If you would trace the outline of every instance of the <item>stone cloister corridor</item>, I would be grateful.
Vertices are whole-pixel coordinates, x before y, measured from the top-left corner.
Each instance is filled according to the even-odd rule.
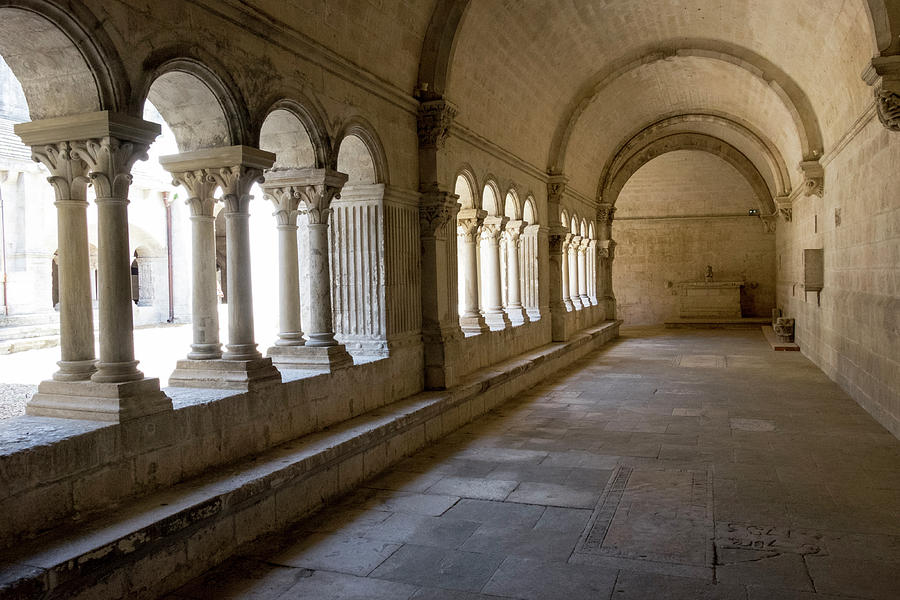
[[[570,365],[536,387],[403,461],[330,507],[276,537],[267,538],[171,594],[165,599],[467,599],[739,599],[860,598],[890,600],[900,596],[900,469],[900,443],[805,358],[796,353],[773,353],[759,331],[636,328],[623,330],[622,338]]]
[[[179,598],[697,599],[897,599],[900,562],[900,0],[0,0],[0,600],[149,600]]]

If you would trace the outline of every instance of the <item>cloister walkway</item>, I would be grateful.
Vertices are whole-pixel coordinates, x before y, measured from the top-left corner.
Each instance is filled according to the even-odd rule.
[[[389,472],[291,530],[257,544],[166,598],[343,599],[659,599],[900,598],[900,444],[800,353],[773,353],[759,331],[625,329],[620,339],[577,362],[551,380],[395,466]]]

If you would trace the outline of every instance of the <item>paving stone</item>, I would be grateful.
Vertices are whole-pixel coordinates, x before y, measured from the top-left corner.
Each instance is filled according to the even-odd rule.
[[[239,557],[229,560],[173,593],[173,597],[195,600],[225,600],[229,599],[268,600],[275,598],[292,587],[300,580],[313,574],[307,569],[286,567],[248,558]]]
[[[625,570],[620,570],[611,599],[617,600],[745,600],[747,596],[744,585],[732,585],[701,580]]]
[[[593,508],[599,496],[599,491],[586,490],[555,484],[528,482],[523,482],[506,498],[510,502],[579,508]]]
[[[506,502],[497,502],[467,499],[463,499],[444,514],[442,518],[455,519],[500,525],[517,526],[534,526],[544,512],[544,507]]]
[[[488,500],[503,500],[519,485],[517,481],[510,481],[495,479],[452,477],[444,477],[427,489],[428,493]]]
[[[417,588],[411,585],[401,583],[323,571],[317,571],[307,578],[302,579],[278,598],[278,600],[405,600],[411,598]]]
[[[895,600],[900,597],[900,576],[897,562],[881,562],[854,560],[845,557],[815,556],[806,556],[806,563],[816,590],[820,592],[858,596],[869,599],[880,600]]]
[[[361,576],[365,576],[400,548],[400,544],[358,537],[351,537],[339,535],[323,534],[310,535],[292,545],[285,547],[268,558],[270,562],[281,565],[333,571]]]
[[[480,591],[502,561],[502,557],[492,555],[451,550],[423,546],[405,545],[372,573],[372,577],[410,583],[417,585],[476,592]]]
[[[482,591],[485,593],[529,600],[595,600],[599,598],[608,598],[612,591],[617,573],[616,569],[607,569],[577,565],[547,563],[515,557],[510,557],[504,560]]]
[[[369,528],[365,532],[366,537],[373,539],[403,543],[432,546],[455,549],[465,542],[481,524],[476,522],[403,513],[396,513],[385,521]]]

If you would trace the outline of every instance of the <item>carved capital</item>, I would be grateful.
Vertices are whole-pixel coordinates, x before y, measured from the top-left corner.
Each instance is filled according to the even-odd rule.
[[[88,177],[95,189],[97,201],[114,199],[127,202],[128,190],[132,180],[131,170],[136,160],[147,160],[149,144],[121,140],[117,138],[108,136],[100,138],[81,140],[71,142],[71,152],[73,156],[82,159],[88,166]]]
[[[498,242],[505,225],[510,220],[506,217],[485,217],[484,221],[481,228],[481,239],[485,241]]]
[[[417,129],[420,148],[428,148],[439,149],[443,147],[454,119],[458,112],[458,108],[447,100],[440,99],[420,103],[417,116]]]
[[[526,227],[526,223],[521,220],[512,220],[507,222],[502,233],[502,238],[514,248],[518,248],[523,233]]]
[[[565,241],[565,231],[561,229],[552,229],[548,235],[549,249],[550,254],[558,255],[562,254]]]
[[[803,180],[804,195],[807,196],[815,195],[821,198],[824,194],[824,169],[817,159],[800,162],[800,169],[803,175]]]
[[[779,196],[774,198],[776,213],[783,218],[786,222],[790,222],[792,219],[792,203],[789,196]]]
[[[562,197],[565,191],[566,185],[568,180],[563,174],[554,174],[549,177],[547,184],[548,203],[554,204],[552,203],[558,204],[562,201]]]
[[[599,256],[605,259],[610,260],[614,259],[616,243],[611,239],[601,241],[599,247]]]
[[[225,204],[226,213],[246,213],[251,197],[249,192],[253,184],[260,183],[264,180],[263,175],[263,169],[241,165],[208,169],[209,176],[222,191],[222,199]]]
[[[422,194],[419,207],[420,237],[431,239],[443,239],[446,235],[446,225],[454,219],[459,208],[456,195],[441,191],[433,190]]]
[[[297,187],[289,185],[281,185],[277,186],[264,186],[264,197],[272,203],[275,209],[273,215],[276,219],[276,223],[281,226],[296,226],[297,222],[298,209],[301,198],[300,190]]]
[[[612,204],[601,203],[597,209],[597,222],[601,224],[608,225],[612,223],[616,209]]]
[[[773,233],[776,231],[777,221],[777,215],[768,215],[764,216],[759,216],[762,222],[767,233]]]
[[[900,131],[900,56],[880,56],[872,59],[871,64],[863,74],[863,78],[873,89],[876,105],[876,111],[881,122],[886,128],[892,131]]]
[[[216,187],[216,183],[205,169],[172,173],[173,179],[173,185],[184,187],[188,194],[185,204],[190,207],[191,216],[197,216],[212,217],[214,205],[216,201],[213,196]]]
[[[482,225],[487,214],[487,211],[476,209],[463,209],[459,211],[456,219],[457,225],[457,235],[460,240],[467,243],[473,243],[479,238]]]
[[[32,159],[44,165],[51,172],[48,180],[54,188],[57,201],[84,201],[84,190],[87,180],[88,166],[82,159],[72,154],[70,142],[60,142],[58,143],[32,147]]]

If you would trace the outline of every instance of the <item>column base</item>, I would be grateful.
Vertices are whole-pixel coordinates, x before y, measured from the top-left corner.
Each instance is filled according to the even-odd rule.
[[[566,312],[570,312],[576,309],[571,299],[567,298],[563,300],[563,305],[565,309]]]
[[[510,319],[506,312],[502,311],[495,313],[484,313],[484,321],[491,330],[501,330],[512,326]]]
[[[589,307],[593,305],[593,303],[587,295],[580,295],[579,298],[583,307]]]
[[[172,401],[160,388],[158,378],[145,378],[140,380],[120,383],[103,383],[90,381],[64,382],[49,380],[41,382],[38,391],[26,405],[26,415],[39,416],[113,422],[122,422],[157,413],[172,410]]]
[[[526,308],[526,315],[529,321],[529,322],[533,322],[541,320],[542,314],[540,308],[536,307],[532,307],[530,308]]]
[[[267,355],[276,366],[283,369],[311,369],[332,372],[354,365],[353,359],[343,344],[328,346],[274,346],[268,349]]]
[[[463,316],[459,318],[460,327],[465,334],[478,334],[489,331],[489,327],[487,325],[483,316],[479,314],[478,316]]]
[[[512,325],[517,326],[529,322],[529,319],[524,308],[520,306],[516,308],[511,307],[506,309],[506,312]]]
[[[251,360],[227,360],[223,359],[205,360],[179,360],[169,380],[169,385],[173,387],[182,387],[216,389],[226,389],[246,391],[274,384],[281,383],[281,375],[269,358],[259,358]]]

